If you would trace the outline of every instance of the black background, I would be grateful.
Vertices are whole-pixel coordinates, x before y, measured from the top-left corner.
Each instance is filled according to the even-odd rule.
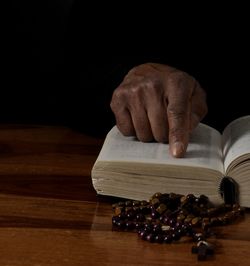
[[[71,126],[91,134],[105,134],[114,122],[109,103],[112,93],[128,70],[135,65],[151,61],[169,64],[193,75],[207,92],[209,112],[203,121],[221,130],[233,119],[249,113],[248,93],[249,87],[249,20],[246,7],[240,4],[219,6],[215,4],[184,4],[177,1],[175,6],[163,1],[143,1],[137,6],[133,3],[123,1],[109,6],[105,3],[92,3],[92,7],[85,1],[71,0],[29,1],[11,1],[7,10],[3,9],[4,17],[2,35],[2,54],[0,122],[9,123],[28,123],[62,125]]]

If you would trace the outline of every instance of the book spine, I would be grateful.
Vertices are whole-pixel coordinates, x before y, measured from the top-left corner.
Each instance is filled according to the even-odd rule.
[[[237,183],[232,177],[226,176],[224,177],[223,177],[220,183],[219,190],[219,192],[224,201],[225,204],[232,204],[239,203],[239,188]]]

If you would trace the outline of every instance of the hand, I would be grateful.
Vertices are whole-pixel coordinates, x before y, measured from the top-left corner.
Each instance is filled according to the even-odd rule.
[[[166,65],[151,63],[147,63],[135,67],[130,70],[120,85],[114,91],[111,102],[111,108],[115,116],[118,129],[126,136],[136,136],[140,141],[147,142],[154,140],[161,142],[169,142],[171,154],[175,157],[183,157],[186,151],[189,139],[189,135],[207,113],[206,94],[199,84],[193,77],[186,73]]]

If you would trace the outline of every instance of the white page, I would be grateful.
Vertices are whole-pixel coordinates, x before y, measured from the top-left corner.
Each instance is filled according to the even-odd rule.
[[[133,137],[124,137],[119,131],[115,125],[108,134],[105,143],[99,155],[97,160],[108,161],[126,161],[156,163],[166,163],[176,165],[194,166],[207,168],[217,170],[223,173],[222,153],[221,146],[221,134],[214,129],[201,123],[194,131],[191,136],[185,158],[173,158],[169,152],[169,145],[155,142],[147,143],[140,142]]]
[[[230,163],[235,159],[241,155],[245,154],[250,153],[250,114],[249,116],[245,116],[235,120],[230,123],[225,129],[222,137],[223,143],[224,165],[225,169],[227,169]]]

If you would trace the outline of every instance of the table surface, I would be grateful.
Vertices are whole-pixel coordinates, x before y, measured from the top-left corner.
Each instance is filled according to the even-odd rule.
[[[92,186],[90,174],[94,162],[100,150],[103,140],[90,137],[67,128],[61,127],[18,125],[1,125],[0,130],[0,255],[0,265],[20,265],[31,266],[52,265],[56,266],[73,265],[194,265],[198,264],[209,265],[250,265],[249,249],[250,245],[250,211],[246,212],[245,217],[237,223],[220,228],[216,236],[217,251],[215,256],[208,261],[198,262],[196,256],[190,253],[192,242],[165,244],[149,243],[138,238],[135,233],[112,231],[111,217],[112,217],[111,201],[97,196]]]

